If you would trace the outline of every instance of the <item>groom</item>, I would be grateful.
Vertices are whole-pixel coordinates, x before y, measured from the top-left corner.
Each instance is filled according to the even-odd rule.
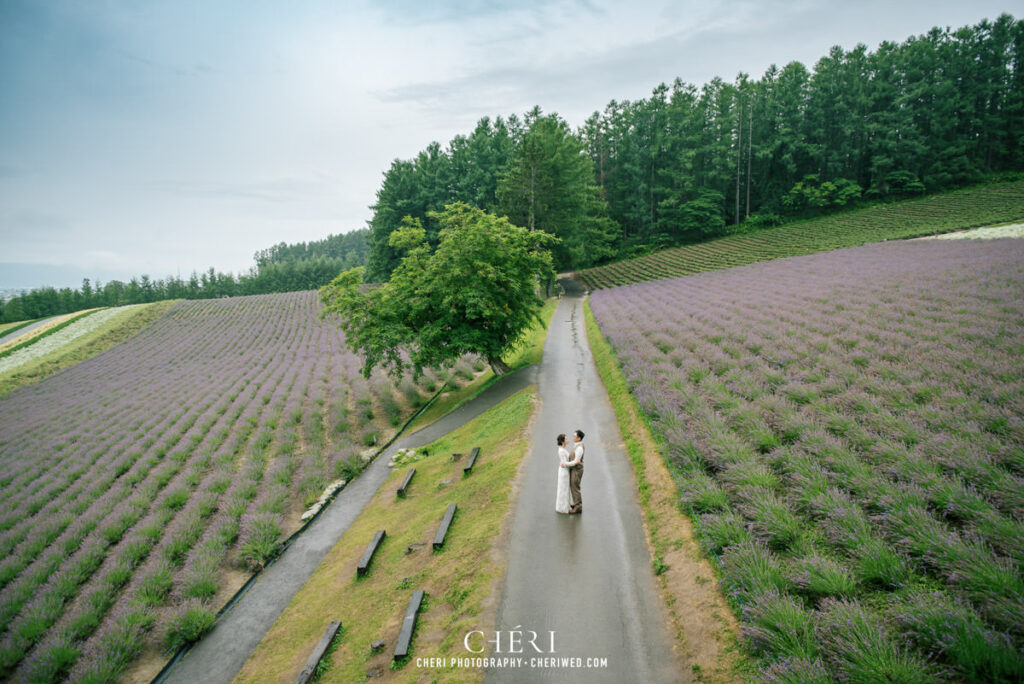
[[[573,435],[574,446],[572,452],[572,459],[565,464],[569,470],[570,478],[569,487],[570,485],[571,506],[568,512],[571,514],[578,514],[582,512],[582,501],[580,485],[584,469],[583,461],[585,448],[583,442],[584,434],[581,430],[577,429]]]

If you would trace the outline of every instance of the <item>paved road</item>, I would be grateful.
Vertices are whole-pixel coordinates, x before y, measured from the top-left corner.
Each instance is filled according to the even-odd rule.
[[[539,655],[529,644],[524,646],[525,667],[496,667],[487,671],[486,682],[613,682],[689,682],[673,657],[642,526],[634,479],[611,406],[592,359],[585,332],[581,297],[571,290],[560,303],[548,334],[538,380],[540,407],[512,527],[508,569],[497,618],[504,653],[491,652],[491,657],[516,656],[508,653],[510,630],[535,631],[542,636],[535,641],[545,653]],[[554,512],[557,466],[556,434],[569,434],[578,427],[586,434],[585,470],[582,481],[583,514],[564,515]],[[579,658],[585,667],[588,658],[607,659],[607,668],[530,668],[527,660],[532,657],[551,658],[549,631],[555,631],[555,658]]]
[[[5,344],[16,339],[21,336],[28,333],[45,324],[53,320],[53,317],[43,319],[25,327],[5,335],[0,335],[0,345]]]
[[[535,384],[537,367],[533,366],[508,376],[491,386],[479,396],[433,424],[397,441],[344,490],[271,566],[267,568],[209,633],[172,668],[162,681],[185,684],[230,682],[283,611],[387,478],[390,470],[386,464],[397,449],[421,446],[437,440],[530,384]]]

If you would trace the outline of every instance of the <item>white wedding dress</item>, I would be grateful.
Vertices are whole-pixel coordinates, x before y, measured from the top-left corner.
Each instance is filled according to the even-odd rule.
[[[557,481],[555,509],[557,513],[568,513],[570,506],[569,469],[561,466],[561,463],[566,463],[571,460],[569,452],[563,447],[558,447],[559,463]]]

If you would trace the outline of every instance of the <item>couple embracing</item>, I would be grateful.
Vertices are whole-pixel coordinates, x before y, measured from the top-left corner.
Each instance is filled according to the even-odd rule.
[[[559,468],[556,492],[556,503],[555,510],[560,513],[577,514],[582,513],[582,500],[580,486],[584,468],[583,461],[585,449],[583,443],[584,433],[577,429],[573,434],[573,441],[571,447],[567,443],[566,435],[560,434],[557,438],[559,461]]]

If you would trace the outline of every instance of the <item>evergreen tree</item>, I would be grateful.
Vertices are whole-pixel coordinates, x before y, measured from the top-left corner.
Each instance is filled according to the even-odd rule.
[[[515,223],[533,231],[542,231],[559,238],[554,255],[559,268],[578,268],[591,265],[614,254],[618,237],[617,226],[608,218],[606,204],[595,183],[592,159],[584,153],[581,139],[572,132],[567,123],[556,115],[543,116],[536,107],[526,118],[527,128],[516,142],[514,153],[499,182],[497,193],[500,210]]]

